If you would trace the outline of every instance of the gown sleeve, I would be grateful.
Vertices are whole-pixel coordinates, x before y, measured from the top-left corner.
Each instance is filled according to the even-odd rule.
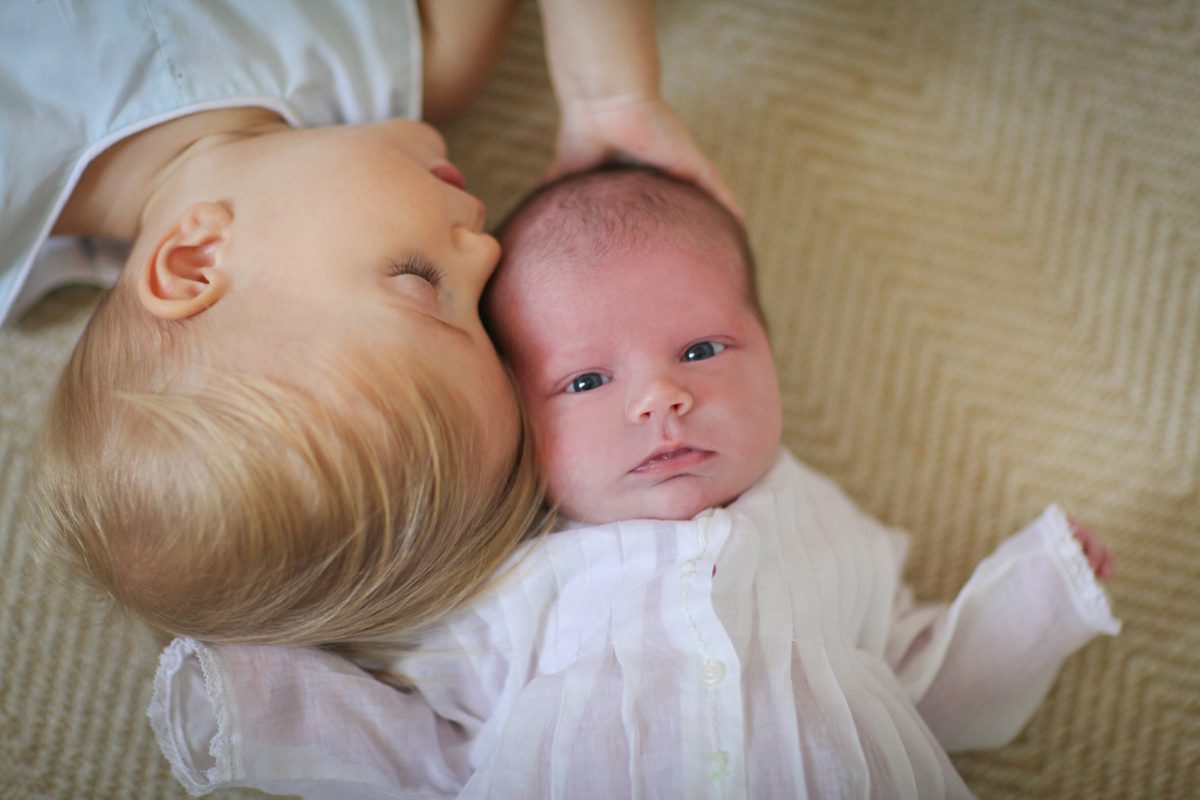
[[[209,645],[182,638],[174,640],[161,654],[148,714],[160,748],[177,778],[192,796],[224,788],[243,787],[322,800],[380,800],[384,798],[454,798],[469,776],[465,729],[438,716],[418,693],[398,690],[370,676],[347,659],[317,649],[276,646]]]
[[[942,745],[950,751],[998,747],[1014,738],[1043,699],[1064,659],[1098,633],[1116,635],[1121,623],[1112,616],[1108,602],[1060,508],[1054,504],[1026,528],[1008,539],[978,566],[955,600],[949,605],[916,605],[906,586],[897,592],[886,657],[918,710]]]

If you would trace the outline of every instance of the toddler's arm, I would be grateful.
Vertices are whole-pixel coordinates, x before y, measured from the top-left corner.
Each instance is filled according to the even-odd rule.
[[[652,3],[641,0],[540,0],[549,66],[561,116],[555,158],[545,178],[550,179],[587,168],[613,158],[627,158],[657,166],[678,177],[700,185],[740,217],[734,199],[715,168],[701,152],[688,131],[659,94],[659,64]]]
[[[1116,634],[1120,628],[1096,579],[1111,573],[1111,555],[1095,536],[1070,520],[1054,505],[1032,524],[1009,539],[980,564],[950,607],[916,607],[906,589],[898,597],[887,657],[927,723],[948,751],[1000,746],[1018,733],[1046,694],[1063,660],[1097,633]]]

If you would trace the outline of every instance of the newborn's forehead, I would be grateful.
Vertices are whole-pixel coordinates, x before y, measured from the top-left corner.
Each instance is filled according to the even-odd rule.
[[[661,242],[624,251],[611,250],[569,260],[549,259],[524,265],[514,274],[509,303],[501,315],[500,347],[520,368],[561,368],[561,361],[595,359],[597,348],[635,343],[651,347],[695,334],[697,325],[707,333],[740,329],[744,320],[753,316],[744,299],[744,289],[737,258]]]
[[[503,279],[522,300],[536,302],[552,298],[559,303],[592,302],[599,298],[627,296],[632,292],[699,282],[723,293],[739,293],[745,290],[747,268],[735,243],[723,243],[714,236],[663,236],[635,242],[588,241],[564,242],[526,252],[516,251],[505,266]]]

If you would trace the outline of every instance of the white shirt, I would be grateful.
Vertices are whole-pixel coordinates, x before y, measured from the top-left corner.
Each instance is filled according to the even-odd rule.
[[[286,0],[103,0],[58,0],[54,2],[7,0],[0,7],[0,325],[16,318],[43,294],[70,281],[112,285],[121,265],[71,244],[72,252],[41,253],[54,223],[88,163],[119,140],[157,124],[198,111],[248,106],[272,109],[295,127],[370,122],[396,117],[418,118],[421,110],[421,32],[414,0],[355,0],[309,3]]]
[[[689,521],[630,521],[565,530],[528,544],[489,591],[423,636],[418,647],[393,665],[417,687],[413,694],[392,690],[330,654],[295,648],[213,646],[178,639],[162,655],[149,714],[159,741],[181,782],[193,793],[242,785],[308,797],[633,798],[911,798],[970,797],[945,751],[1002,745],[1016,735],[1043,697],[1063,659],[1097,632],[1114,634],[1120,629],[1060,509],[1053,507],[982,562],[952,605],[916,606],[900,578],[908,537],[866,516],[832,483],[785,453],[767,477],[727,508],[708,511]]]

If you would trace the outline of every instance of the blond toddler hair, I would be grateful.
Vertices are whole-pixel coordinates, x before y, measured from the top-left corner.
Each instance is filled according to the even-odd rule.
[[[542,496],[527,435],[505,474],[486,474],[479,452],[479,433],[456,390],[413,362],[357,351],[305,365],[303,382],[224,365],[192,336],[181,336],[176,323],[143,312],[127,275],[102,301],[70,359],[51,402],[34,493],[34,522],[45,549],[75,575],[160,632],[215,641],[347,646],[392,643],[471,597],[538,525]]]

